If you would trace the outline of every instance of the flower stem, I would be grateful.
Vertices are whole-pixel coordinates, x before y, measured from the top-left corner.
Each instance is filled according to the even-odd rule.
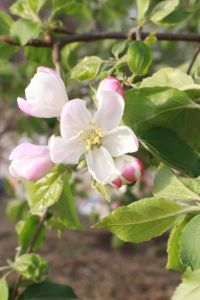
[[[36,229],[34,234],[30,245],[26,253],[31,253],[39,235],[45,221],[47,214],[48,210],[45,210],[41,217],[40,221]],[[23,276],[21,275],[19,275],[17,279],[17,281],[13,292],[11,296],[10,300],[15,300],[17,296],[18,292],[18,290],[20,286]]]

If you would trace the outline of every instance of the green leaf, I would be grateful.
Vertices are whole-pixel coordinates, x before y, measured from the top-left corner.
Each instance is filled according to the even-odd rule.
[[[135,202],[128,206],[121,207],[115,210],[110,214],[100,221],[95,227],[100,228],[105,228],[109,230],[113,233],[117,235],[120,239],[129,242],[133,242],[137,243],[150,240],[152,238],[160,235],[171,227],[174,223],[176,219],[180,214],[187,213],[181,206],[174,202],[170,200],[162,198],[146,198]]]
[[[64,169],[60,170],[62,169],[58,166],[55,166],[46,176],[42,178],[35,182],[28,182],[26,183],[27,191],[27,198],[30,206],[33,213],[38,213],[43,211],[47,208],[55,204],[59,199],[61,195],[63,188],[64,183],[63,180],[63,175]]]
[[[18,239],[23,251],[26,251],[30,245],[32,241],[37,228],[40,221],[40,218],[37,216],[29,216],[25,221],[21,221],[17,224],[16,228],[18,236]],[[34,249],[38,249],[43,242],[45,237],[45,233],[44,228],[41,228],[40,232],[36,240],[34,245]]]
[[[185,200],[183,201],[192,200],[200,200],[200,180],[198,179],[185,178],[183,177],[177,176],[168,168],[164,166],[161,166],[158,171],[155,182],[154,187],[152,192],[154,196],[159,197],[168,198],[174,200]]]
[[[6,13],[2,11],[0,11],[0,35],[8,35],[10,31],[10,26],[12,25],[13,21],[11,17]]]
[[[83,80],[92,80],[97,74],[99,70],[102,60],[98,57],[94,56],[90,56],[90,57],[87,56],[78,63],[71,71],[71,78],[73,79],[82,81]]]
[[[114,45],[111,50],[112,53],[117,59],[121,53],[123,53],[126,48],[127,44],[127,40],[123,41],[121,41],[115,44]]]
[[[190,267],[194,270],[200,269],[200,250],[199,252],[200,246],[200,215],[197,215],[185,226],[181,234],[180,239],[180,257],[183,264]]]
[[[150,0],[139,0],[135,1],[137,2],[138,15],[138,18],[139,24],[142,20],[143,22],[144,16],[145,18],[145,13],[146,13],[148,9],[150,4]]]
[[[0,281],[0,300],[8,300],[9,294],[9,292],[7,284],[5,278],[1,278]]]
[[[170,87],[178,89],[183,91],[192,90],[198,90],[200,89],[200,85],[199,84],[195,84],[191,76],[185,73],[178,69],[170,68],[172,67],[168,67],[160,70],[155,73],[151,76],[147,78],[143,79],[143,80],[140,85],[141,88],[148,87]]]
[[[179,5],[174,11],[160,21],[159,24],[167,26],[169,26],[178,25],[176,24],[186,20],[191,14],[188,12],[184,11]]]
[[[39,255],[30,253],[28,254],[24,254],[16,258],[15,262],[13,263],[13,267],[16,271],[27,279],[30,279],[34,281],[40,281],[46,276],[47,268],[47,264]]]
[[[100,183],[95,180],[93,180],[92,183],[92,187],[103,196],[105,200],[109,203],[111,203],[111,199],[107,188],[105,185],[101,185]]]
[[[173,269],[178,271],[182,271],[185,270],[185,265],[184,267],[180,260],[180,247],[179,242],[180,236],[185,226],[189,221],[192,218],[188,216],[183,219],[179,223],[174,226],[171,232],[168,240],[167,249],[168,257],[166,269]]]
[[[29,6],[33,12],[34,10],[35,14],[36,12],[37,14],[46,3],[48,0],[29,0],[27,1]]]
[[[35,63],[38,65],[44,65],[49,67],[53,67],[52,61],[51,58],[51,49],[47,48],[39,48],[38,46],[37,50],[33,47],[25,47],[24,52],[26,57],[30,64],[31,63]]]
[[[22,18],[34,21],[39,21],[39,18],[37,14],[47,1],[48,0],[17,0],[10,6],[10,10],[12,14],[16,15]]]
[[[195,150],[200,150],[200,141],[199,137],[200,127],[200,105],[192,101],[185,92],[173,88],[163,87],[153,87],[149,88],[133,89],[126,92],[125,97],[125,104],[124,119],[125,123],[135,131],[137,135],[141,136],[142,134],[155,127],[164,127],[172,130],[175,134],[189,145]],[[171,151],[176,150],[171,143]]]
[[[77,61],[77,52],[79,44],[80,43],[72,43],[64,46],[61,51],[61,58],[62,66],[68,70],[68,71],[70,70],[76,65]]]
[[[23,200],[17,200],[19,199],[15,200],[9,201],[6,209],[6,213],[9,219],[14,222],[18,222],[18,221],[26,218],[28,213],[28,206],[27,201]]]
[[[0,60],[4,60],[6,61],[10,59],[18,50],[19,48],[12,45],[8,45],[3,42],[0,41]]]
[[[124,241],[123,241],[116,236],[117,235],[112,235],[111,244],[113,248],[117,249],[123,246],[124,245]]]
[[[152,62],[152,53],[151,49],[148,45],[141,41],[137,41],[135,42],[129,46],[127,54],[127,63],[132,73],[136,75],[144,75],[147,73],[150,66]]]
[[[75,14],[81,10],[84,3],[83,0],[54,0],[53,3],[53,10],[52,17],[57,17],[57,16],[66,14],[67,15],[73,15]]]
[[[150,20],[155,23],[158,24],[165,18],[175,10],[179,3],[179,0],[165,0],[167,1],[162,1],[157,4],[153,10],[151,14]]]
[[[78,299],[75,294],[71,287],[51,282],[42,282],[44,283],[35,284],[27,288],[20,297],[19,300],[68,300],[76,300]]]
[[[63,191],[59,200],[57,203],[56,207],[58,208],[59,212],[59,217],[62,221],[65,226],[70,228],[73,229],[81,228],[81,225],[78,217],[77,212],[75,201],[75,200],[71,191],[69,183],[69,174],[68,174],[65,172],[63,179],[64,182]]]
[[[31,20],[22,19],[18,19],[11,27],[10,30],[11,37],[18,42],[23,46],[31,39],[34,38],[38,38],[40,34],[40,23],[31,21]]]
[[[188,145],[173,132],[173,131],[166,128],[156,127],[151,129],[141,136],[141,141],[144,147],[148,149],[158,160],[187,174],[196,177],[200,175],[200,158],[198,154]]]
[[[199,300],[200,294],[200,270],[193,272],[189,270],[188,271],[187,270],[183,276],[183,280],[182,283],[178,286],[172,298],[172,300]]]

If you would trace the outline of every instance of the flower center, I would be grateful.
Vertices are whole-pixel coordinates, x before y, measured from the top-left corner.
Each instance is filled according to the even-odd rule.
[[[95,121],[91,121],[89,122],[89,126],[87,129],[83,130],[81,130],[78,134],[79,140],[80,138],[80,143],[84,144],[85,146],[86,151],[88,151],[92,150],[96,147],[99,147],[101,144],[102,139],[103,135],[103,129],[98,127],[96,127],[96,123]]]

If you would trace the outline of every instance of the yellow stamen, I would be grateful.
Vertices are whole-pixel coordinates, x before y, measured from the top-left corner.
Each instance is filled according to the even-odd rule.
[[[103,129],[101,128],[94,127],[94,125],[96,125],[95,121],[90,121],[89,123],[90,127],[87,129],[83,130],[79,132],[78,136],[80,139],[80,143],[84,144],[85,146],[86,151],[88,151],[92,150],[96,147],[99,147],[101,144],[102,139],[103,135]]]

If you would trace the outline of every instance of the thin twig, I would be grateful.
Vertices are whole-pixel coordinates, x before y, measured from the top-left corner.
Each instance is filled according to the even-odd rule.
[[[60,75],[61,70],[60,61],[60,55],[61,47],[60,43],[55,43],[54,45],[53,43],[52,52],[52,60],[56,70]]]
[[[62,46],[69,43],[78,42],[91,42],[99,40],[104,40],[109,39],[120,40],[127,39],[131,33],[128,32],[99,32],[95,33],[75,34],[65,37],[55,37],[51,39],[43,38],[45,39],[32,39],[24,46],[39,47],[47,47],[52,48],[53,44],[58,43]],[[175,41],[196,42],[200,42],[200,34],[188,34],[168,33],[156,33],[157,40],[162,41]],[[17,46],[22,46],[18,42],[14,41],[11,37],[7,36],[0,36],[0,41],[1,41],[7,44]],[[145,39],[150,33],[148,32],[141,32],[141,39]],[[132,40],[136,39],[136,34],[134,31],[131,36]]]
[[[41,217],[40,221],[33,236],[33,238],[29,247],[27,251],[27,253],[31,253],[39,235],[45,221],[47,214],[47,212],[49,211],[45,210]],[[11,296],[10,300],[15,300],[17,296],[18,292],[18,290],[20,286],[23,276],[21,275],[19,275],[17,279],[17,281],[13,292]]]
[[[139,26],[137,26],[135,30],[135,36],[137,41],[140,41],[142,39],[141,36],[141,27]]]
[[[200,45],[199,45],[193,56],[191,61],[187,70],[187,74],[190,74],[193,66],[200,52]]]

